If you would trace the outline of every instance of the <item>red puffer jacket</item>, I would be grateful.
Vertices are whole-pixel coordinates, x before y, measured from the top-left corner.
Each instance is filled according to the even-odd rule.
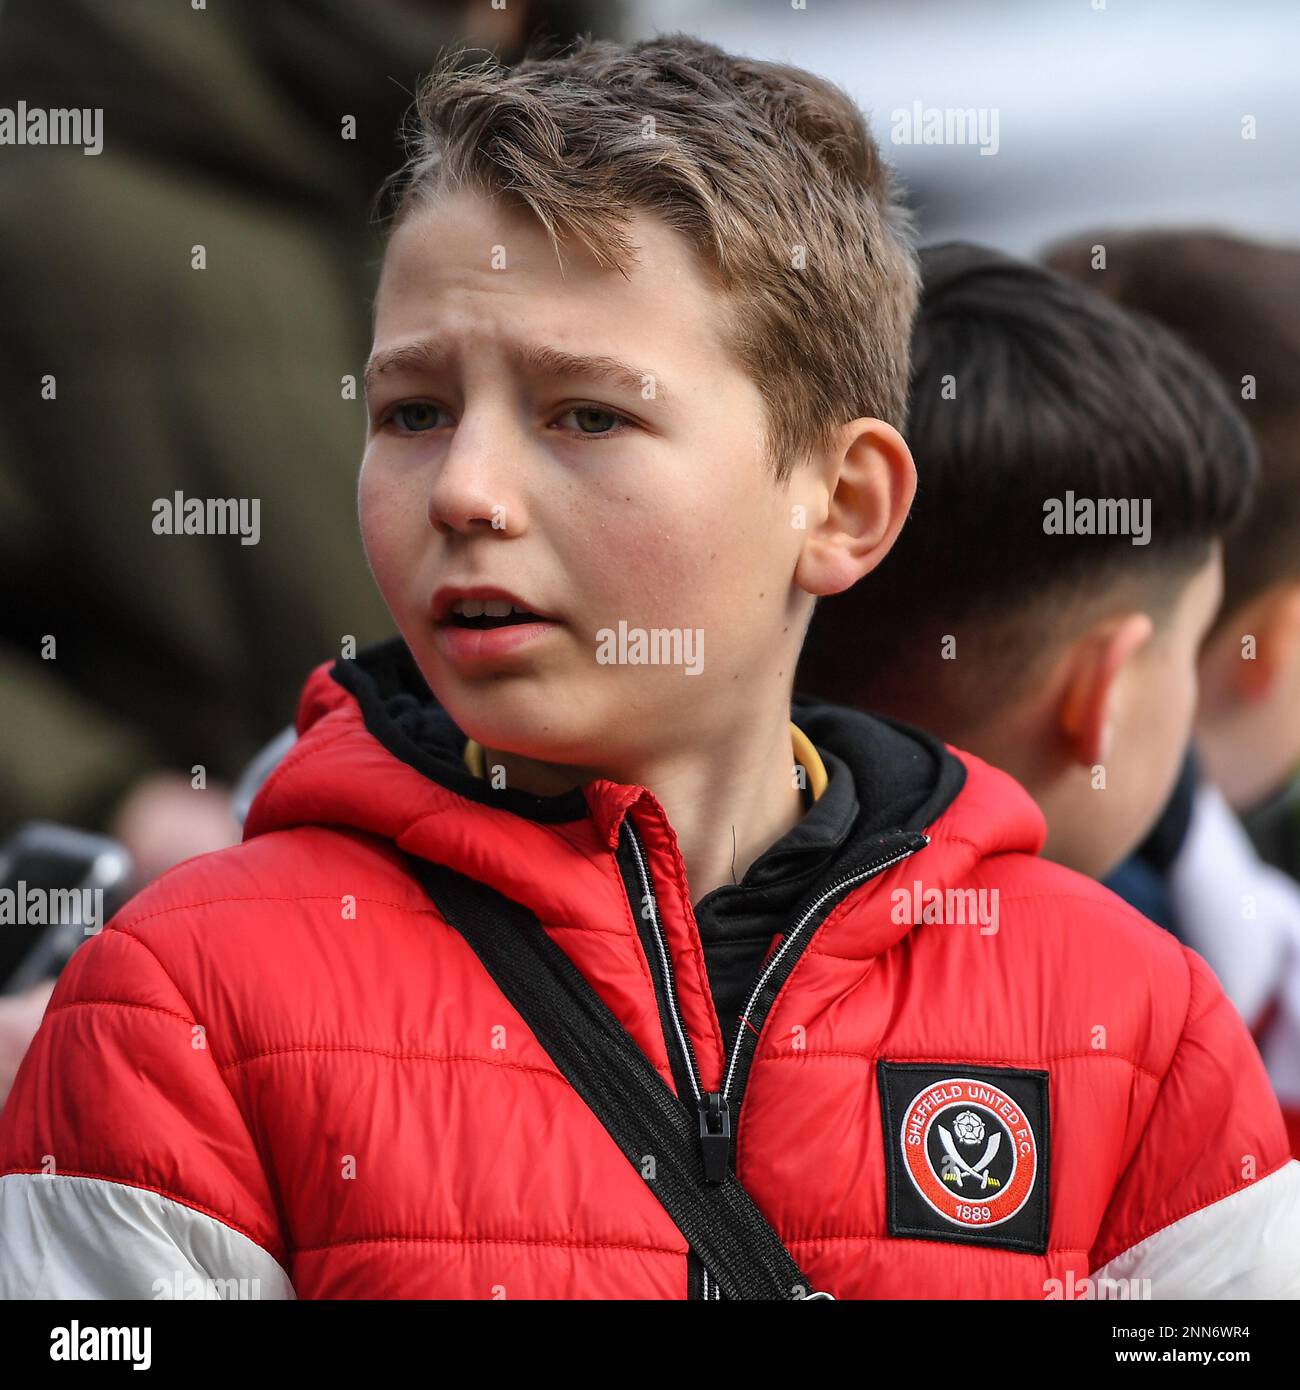
[[[703,1296],[693,1257],[669,1216],[411,876],[403,855],[424,856],[489,883],[534,911],[671,1086],[682,1073],[661,1024],[664,982],[645,950],[624,874],[632,841],[645,863],[701,1088],[728,1091],[736,1172],[815,1285],[840,1297],[1274,1297],[1300,1294],[1300,1175],[1254,1044],[1203,961],[1093,882],[1035,857],[1045,835],[1041,813],[1012,779],[963,753],[964,783],[928,823],[854,838],[790,925],[727,1066],[675,834],[648,790],[599,780],[559,798],[493,791],[460,764],[465,740],[390,650],[384,658],[315,671],[299,708],[300,740],[257,797],[241,846],[184,863],[138,896],[78,952],[62,977],[0,1121],[0,1287],[6,1297],[120,1296],[685,1298]],[[875,720],[806,701],[800,727],[865,777],[856,749]]]

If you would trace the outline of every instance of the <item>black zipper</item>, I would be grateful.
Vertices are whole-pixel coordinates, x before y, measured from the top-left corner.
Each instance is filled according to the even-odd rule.
[[[882,837],[879,856],[869,864],[844,875],[821,892],[783,939],[781,945],[763,968],[739,1017],[735,1041],[727,1058],[719,1101],[738,1116],[754,1053],[773,1003],[817,928],[846,889],[858,886],[885,872],[929,844],[929,836],[922,832],[899,831]]]
[[[739,1020],[731,1055],[724,1055],[723,1083],[720,1092],[703,1092],[697,1061],[678,1006],[671,959],[660,923],[657,899],[643,851],[629,811],[622,823],[619,840],[629,845],[646,913],[638,911],[625,873],[625,886],[650,966],[668,1053],[681,1097],[688,1088],[699,1119],[702,1155],[707,1182],[722,1182],[734,1167],[734,1147],[731,1143],[753,1056],[773,1002],[819,925],[843,891],[877,876],[929,844],[929,837],[922,832],[902,831],[881,838],[881,855],[870,864],[841,877],[812,902],[762,969]],[[692,1249],[688,1254],[688,1298],[721,1299],[720,1290]]]
[[[625,889],[647,960],[659,1010],[666,1051],[674,1077],[677,1093],[689,1111],[694,1106],[697,1112],[701,1095],[698,1066],[677,1002],[671,959],[660,923],[657,901],[641,844],[628,813],[620,826],[619,850],[627,852],[618,856]],[[718,1298],[717,1287],[694,1248],[687,1252],[687,1300]]]

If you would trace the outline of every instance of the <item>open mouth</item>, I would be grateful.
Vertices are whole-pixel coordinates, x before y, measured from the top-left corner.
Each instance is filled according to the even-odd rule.
[[[454,604],[445,621],[448,625],[470,630],[487,630],[529,623],[552,621],[540,615],[501,600],[462,600]]]

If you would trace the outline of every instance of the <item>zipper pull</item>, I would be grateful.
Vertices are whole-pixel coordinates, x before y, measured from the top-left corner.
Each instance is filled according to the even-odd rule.
[[[700,1136],[706,1182],[717,1184],[725,1183],[729,1170],[729,1152],[731,1129],[729,1105],[720,1093],[705,1093],[699,1101]]]

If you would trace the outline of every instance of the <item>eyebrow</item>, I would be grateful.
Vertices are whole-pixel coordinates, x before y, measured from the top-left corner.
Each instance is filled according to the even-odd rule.
[[[546,345],[514,345],[507,350],[507,358],[516,365],[541,375],[603,380],[640,393],[648,379],[654,381],[656,398],[665,399],[670,395],[655,372],[628,364],[608,355],[577,354]],[[433,373],[448,367],[452,354],[435,340],[428,338],[375,353],[367,363],[364,373],[364,393],[369,396],[381,375],[394,371]]]

